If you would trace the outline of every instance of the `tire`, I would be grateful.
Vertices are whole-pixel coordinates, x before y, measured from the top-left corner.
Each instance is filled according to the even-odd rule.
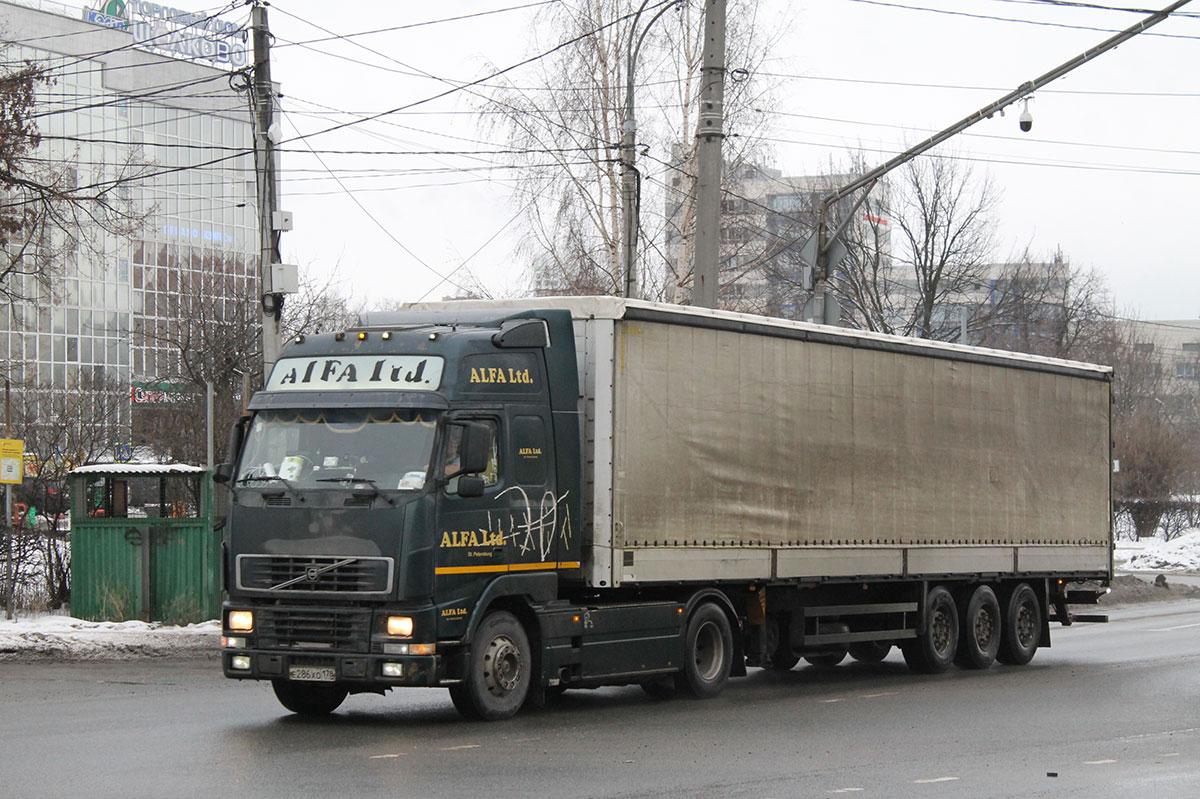
[[[315,717],[327,716],[339,707],[348,694],[347,690],[336,685],[299,683],[281,680],[271,682],[277,699],[287,710],[304,716]]]
[[[729,677],[732,665],[733,645],[730,623],[722,610],[713,602],[701,604],[692,616],[686,630],[684,652],[684,669],[675,679],[678,689],[698,699],[705,699],[717,696],[723,689]]]
[[[857,661],[867,663],[880,663],[890,654],[893,644],[887,641],[868,641],[849,644],[848,650],[851,657]]]
[[[1000,645],[997,656],[998,661],[1007,665],[1024,665],[1030,662],[1040,644],[1042,628],[1042,609],[1035,591],[1026,583],[1020,583],[1013,591],[1006,604]]]
[[[964,668],[980,670],[990,668],[995,661],[1001,644],[1003,622],[999,602],[990,586],[979,585],[970,595],[961,613],[961,631],[955,663]]]
[[[771,618],[768,622],[766,628],[767,644],[770,660],[768,668],[777,671],[789,671],[798,663],[800,658],[792,652],[787,637],[781,629],[779,619]]]
[[[528,694],[531,677],[531,652],[528,638],[522,626],[514,616],[504,611],[489,613],[475,632],[468,657],[467,671],[462,682],[450,687],[451,698],[457,708],[464,716],[491,721],[510,718],[520,709]]]
[[[832,668],[837,666],[844,660],[847,655],[847,649],[824,653],[805,655],[804,660],[815,667],[826,668]]]
[[[949,591],[940,585],[930,590],[926,600],[924,632],[915,638],[904,640],[900,646],[908,667],[917,673],[936,674],[946,671],[954,661],[959,639],[959,624],[957,607]]]

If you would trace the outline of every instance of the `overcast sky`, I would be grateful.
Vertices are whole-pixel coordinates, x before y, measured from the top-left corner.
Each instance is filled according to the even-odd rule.
[[[1172,18],[1036,93],[1031,133],[1018,131],[1018,108],[979,124],[937,151],[970,158],[999,188],[999,259],[1028,248],[1047,257],[1059,248],[1073,264],[1103,273],[1121,312],[1150,319],[1200,318],[1194,235],[1195,187],[1200,184],[1200,146],[1194,142],[1200,113],[1200,15]],[[843,0],[761,0],[763,19],[781,33],[766,68],[775,82],[774,165],[786,174],[814,174],[858,147],[874,165],[1131,25],[1139,15],[1022,0],[902,0],[896,3]],[[481,159],[447,155],[378,155],[366,160],[326,153],[323,163],[344,179],[336,183],[309,157],[286,155],[282,207],[295,212],[295,230],[284,237],[284,256],[320,274],[337,266],[345,288],[371,300],[435,298],[456,293],[456,286],[439,280],[466,262],[493,294],[513,294],[521,287],[520,263],[513,250],[519,225],[503,171],[461,171]],[[312,111],[382,112],[419,102],[449,88],[445,81],[469,81],[534,54],[528,35],[537,9],[515,10],[329,42],[295,45],[325,36],[318,27],[345,35],[518,6],[523,0],[467,0],[439,3],[306,0],[275,0],[270,9],[274,78],[283,86],[284,138],[324,129],[349,117]],[[482,149],[488,137],[477,124],[478,97],[458,92],[361,125],[305,140],[318,150],[447,151]]]

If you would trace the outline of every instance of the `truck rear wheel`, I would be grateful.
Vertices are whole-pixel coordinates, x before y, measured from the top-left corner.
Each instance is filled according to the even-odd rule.
[[[953,662],[957,651],[959,635],[959,622],[957,608],[950,592],[942,586],[935,586],[927,596],[923,633],[912,639],[905,639],[900,646],[909,668],[919,673],[934,674],[945,672]]]
[[[725,614],[716,604],[709,602],[699,607],[689,621],[685,637],[684,658],[684,669],[677,677],[677,687],[696,698],[709,698],[717,696],[723,689],[731,671],[733,647],[731,627]]]
[[[488,720],[501,720],[513,716],[525,702],[531,678],[531,653],[528,638],[519,621],[510,613],[499,611],[489,614],[476,630],[468,657],[467,671],[462,683],[450,687],[450,694],[456,708],[465,716]]]
[[[961,613],[961,635],[955,662],[964,668],[977,669],[988,669],[994,662],[1000,646],[1002,623],[999,603],[994,592],[989,586],[979,585],[970,595]]]
[[[287,710],[304,716],[326,716],[333,712],[346,698],[348,691],[335,685],[290,682],[285,680],[278,680],[271,682],[277,699]]]
[[[1025,665],[1032,659],[1040,643],[1042,628],[1042,617],[1041,606],[1035,591],[1026,583],[1020,583],[1013,591],[1006,605],[1003,627],[997,660],[1007,665]]]

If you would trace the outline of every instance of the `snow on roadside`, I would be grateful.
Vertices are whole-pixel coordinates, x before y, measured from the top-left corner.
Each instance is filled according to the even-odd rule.
[[[216,658],[219,653],[221,625],[216,620],[184,626],[170,626],[139,621],[111,622],[93,622],[62,615],[46,614],[19,615],[11,621],[0,618],[0,660],[115,660],[151,657]]]
[[[1200,528],[1187,532],[1169,541],[1156,538],[1137,541],[1118,541],[1114,565],[1121,571],[1136,571],[1200,572]]]

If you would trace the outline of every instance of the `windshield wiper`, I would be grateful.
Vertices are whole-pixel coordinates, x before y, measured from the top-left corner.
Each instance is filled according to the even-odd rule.
[[[392,497],[382,493],[374,479],[362,477],[338,476],[339,477],[319,478],[313,481],[321,483],[325,482],[338,483],[353,483],[366,484],[370,488],[357,488],[351,492],[353,496],[361,498],[372,498],[376,496],[383,496],[389,505],[395,505],[395,501]]]
[[[286,479],[277,475],[268,476],[266,475],[252,475],[239,478],[236,482],[237,485],[247,484],[252,482],[271,481],[277,481],[282,483],[288,493],[295,497],[300,497],[294,485]]]

